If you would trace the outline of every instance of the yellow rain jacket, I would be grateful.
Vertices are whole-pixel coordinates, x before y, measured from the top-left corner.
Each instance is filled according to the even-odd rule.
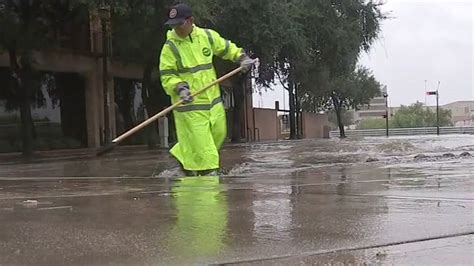
[[[213,63],[213,56],[215,55],[227,60],[238,62],[243,51],[230,41],[223,38],[215,31],[194,26],[192,33],[188,37],[180,38],[173,29],[167,32],[167,40],[161,52],[159,69],[163,87],[174,103],[180,100],[176,87],[180,83],[185,82],[189,84],[192,94],[217,79]],[[219,150],[223,143],[227,133],[226,116],[220,93],[220,87],[216,85],[200,95],[195,97],[193,102],[179,107],[174,112],[178,143],[169,152],[182,164],[185,170],[195,171],[215,169],[219,169]]]

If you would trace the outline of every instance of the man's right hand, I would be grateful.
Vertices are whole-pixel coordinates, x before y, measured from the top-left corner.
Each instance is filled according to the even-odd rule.
[[[240,65],[242,68],[242,72],[245,73],[251,70],[253,65],[254,65],[255,61],[255,60],[251,58],[246,54],[245,53],[241,55],[240,60]]]
[[[193,100],[193,98],[191,94],[189,86],[187,83],[183,82],[184,83],[179,83],[177,86],[177,92],[184,104],[187,104],[192,102]]]

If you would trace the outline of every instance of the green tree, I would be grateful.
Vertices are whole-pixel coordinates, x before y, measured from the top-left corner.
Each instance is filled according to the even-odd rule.
[[[328,84],[327,90],[320,90],[315,92],[321,94],[306,94],[301,98],[303,110],[313,111],[328,110],[333,110],[337,119],[337,124],[340,130],[341,138],[345,138],[344,123],[342,113],[345,110],[353,109],[357,110],[362,106],[368,104],[372,98],[380,94],[381,85],[367,68],[360,67],[348,77],[342,76],[334,80]]]
[[[264,87],[270,88],[277,77],[287,91],[292,91],[291,73],[299,66],[302,60],[307,39],[303,35],[304,25],[298,20],[299,5],[298,1],[274,0],[249,1],[243,0],[219,0],[214,2],[210,12],[216,16],[206,26],[214,28],[227,38],[232,40],[245,49],[252,56],[260,58],[260,65],[258,71],[257,83]],[[242,107],[244,94],[240,91],[234,91],[234,97],[237,111]],[[240,116],[236,116],[234,120],[234,132],[239,132]],[[235,79],[235,87],[239,87],[243,84],[245,77]],[[290,104],[290,109],[292,113],[291,120],[293,126],[295,106]],[[294,127],[292,127],[292,136],[294,136]],[[224,69],[231,67],[227,64]]]
[[[338,125],[341,132],[341,138],[345,137],[343,124],[341,120],[341,110],[349,108],[355,108],[366,103],[377,94],[379,84],[367,69],[356,69],[356,64],[361,52],[368,51],[380,32],[380,21],[387,17],[380,12],[380,4],[374,1],[316,1],[316,7],[312,7],[313,1],[304,1],[304,21],[311,21],[315,25],[308,25],[308,37],[311,41],[310,49],[308,54],[311,58],[311,64],[306,67],[298,86],[302,110],[323,110],[334,109],[339,122]]]
[[[394,116],[393,121],[393,127],[398,128],[408,128],[429,127],[433,127],[437,126],[436,112],[430,109],[425,107],[422,103],[418,102],[409,106],[403,106],[398,110]],[[440,126],[452,126],[453,124],[451,120],[451,111],[440,108],[439,114]]]

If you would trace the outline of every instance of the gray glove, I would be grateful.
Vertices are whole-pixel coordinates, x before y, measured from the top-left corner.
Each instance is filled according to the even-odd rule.
[[[244,54],[241,55],[240,60],[240,65],[242,68],[242,72],[245,73],[251,70],[252,67],[255,61],[248,56],[248,55],[244,53]]]
[[[185,104],[189,103],[193,101],[193,97],[192,97],[188,83],[184,82],[178,84],[176,89],[178,94],[183,102]]]

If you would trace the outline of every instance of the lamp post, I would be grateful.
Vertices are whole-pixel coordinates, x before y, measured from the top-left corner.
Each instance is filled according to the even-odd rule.
[[[436,107],[437,123],[437,134],[439,137],[440,133],[440,128],[439,111],[439,92],[440,80],[438,83],[438,89],[436,91],[436,102],[437,106]]]
[[[386,126],[386,137],[389,137],[389,120],[388,115],[389,117],[388,104],[388,94],[389,93],[385,92],[384,91],[383,96],[385,99],[385,105],[386,109],[384,110],[386,110],[385,114]]]
[[[425,93],[429,96],[432,95],[436,95],[436,116],[437,123],[436,121],[437,127],[437,134],[439,137],[440,133],[440,129],[439,112],[439,90],[440,82],[438,82],[438,89],[435,91],[427,91],[427,93]]]
[[[109,143],[111,138],[110,133],[110,124],[109,115],[110,105],[108,85],[108,41],[107,24],[110,19],[110,7],[103,2],[99,8],[99,15],[101,23],[102,35],[102,58],[103,76],[102,74],[104,105],[104,136],[103,140],[105,144]]]

